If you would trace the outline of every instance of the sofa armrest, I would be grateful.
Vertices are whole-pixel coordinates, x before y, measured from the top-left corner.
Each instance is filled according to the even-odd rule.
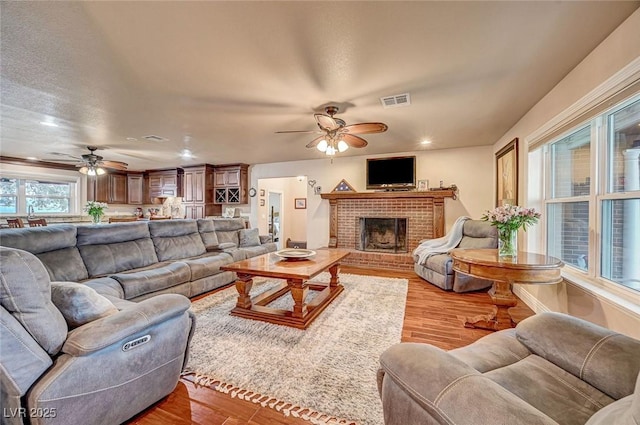
[[[270,235],[259,235],[260,243],[263,244],[272,242],[272,236]]]
[[[502,423],[528,425],[538,424],[557,425],[552,419],[471,367],[442,350],[429,344],[403,343],[392,346],[383,353],[380,358],[379,387],[383,404],[386,425],[397,425],[409,423],[475,424],[479,423],[494,424]]]
[[[565,314],[548,312],[535,315],[522,321],[516,328],[516,335],[519,341],[535,354],[542,357],[590,384],[615,399],[619,399],[633,393],[636,378],[640,372],[640,341],[634,339],[575,317]]]
[[[186,312],[190,306],[190,301],[185,296],[174,294],[163,294],[145,300],[115,314],[93,321],[70,332],[62,350],[65,353],[76,357],[89,355],[145,330],[150,327]]]

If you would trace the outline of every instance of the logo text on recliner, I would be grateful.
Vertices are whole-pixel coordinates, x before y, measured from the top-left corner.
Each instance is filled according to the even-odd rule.
[[[151,337],[150,335],[146,335],[141,337],[140,337],[130,341],[124,343],[122,347],[123,352],[124,351],[128,351],[132,349],[141,345],[145,344],[150,341]]]

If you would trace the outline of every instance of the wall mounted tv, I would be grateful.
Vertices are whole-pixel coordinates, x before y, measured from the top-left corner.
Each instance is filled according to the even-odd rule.
[[[416,185],[415,174],[416,156],[407,156],[405,157],[375,158],[367,159],[367,167],[366,188],[376,190],[403,190],[414,189]]]

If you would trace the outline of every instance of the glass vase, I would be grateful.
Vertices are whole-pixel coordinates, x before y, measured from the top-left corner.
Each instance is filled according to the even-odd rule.
[[[500,258],[509,259],[509,258],[514,259],[517,257],[517,230],[513,229],[498,229],[498,255]]]
[[[96,215],[92,215],[92,218],[93,224],[100,224],[102,216],[98,214],[94,214]]]

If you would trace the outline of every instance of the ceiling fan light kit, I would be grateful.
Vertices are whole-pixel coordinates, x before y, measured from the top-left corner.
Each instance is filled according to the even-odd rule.
[[[346,151],[349,147],[360,148],[367,146],[368,142],[355,134],[369,134],[385,132],[388,128],[386,124],[377,122],[346,125],[345,120],[333,117],[338,111],[338,107],[332,106],[325,107],[326,114],[313,114],[318,126],[322,135],[313,140],[305,146],[311,148],[315,147],[320,151],[329,156],[333,156],[337,153]],[[280,131],[276,133],[311,133],[308,131]]]
[[[78,170],[81,174],[90,175],[88,176],[104,175],[106,172],[103,168],[94,166],[92,165],[88,165],[90,166],[83,166]]]

